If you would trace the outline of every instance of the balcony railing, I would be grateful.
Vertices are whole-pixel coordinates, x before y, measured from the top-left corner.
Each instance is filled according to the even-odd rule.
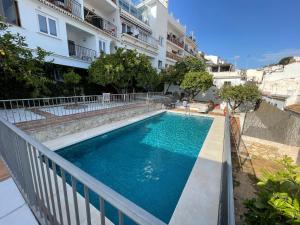
[[[71,42],[69,42],[68,45],[69,52],[69,56],[80,59],[81,60],[90,62],[94,59],[95,59],[97,54],[96,51],[88,48],[77,45]]]
[[[122,33],[125,34],[129,35],[137,39],[150,45],[155,48],[158,48],[158,45],[159,41],[153,37],[151,36],[146,36],[148,37],[141,35],[133,35],[133,33],[132,32],[128,32],[126,33]]]
[[[119,0],[119,5],[121,8],[122,9],[127,12],[131,15],[148,25],[149,25],[149,23],[148,19],[143,16],[142,13],[143,13],[140,9],[136,8],[133,4],[128,1],[124,0]]]
[[[178,38],[175,38],[168,34],[167,39],[168,40],[173,43],[182,48],[184,48],[184,42],[179,40]]]
[[[63,9],[68,12],[72,14],[77,17],[82,18],[82,11],[81,4],[74,0],[45,0],[47,1],[62,9]]]
[[[175,54],[170,52],[166,52],[166,55],[167,57],[177,61],[179,61],[183,58]]]
[[[117,36],[117,27],[112,23],[104,19],[92,12],[86,8],[84,10],[84,16],[85,21],[94,26],[98,28],[115,37]]]

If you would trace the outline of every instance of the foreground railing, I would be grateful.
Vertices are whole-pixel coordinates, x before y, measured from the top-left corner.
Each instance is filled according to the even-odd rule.
[[[163,94],[160,92],[151,92],[147,93],[116,94],[109,94],[85,96],[58,97],[44,98],[18,99],[0,100],[0,117],[2,117],[8,121],[15,124],[32,121],[39,121],[46,120],[50,118],[59,118],[65,116],[70,116],[78,114],[82,115],[96,111],[125,106],[131,104],[142,103],[146,103],[147,100],[154,100],[157,98],[161,98]]]
[[[13,125],[1,118],[0,119],[0,152],[14,180],[22,194],[25,200],[41,224],[79,225],[80,224],[111,224],[111,219],[115,223],[122,225],[129,219],[138,224],[153,225],[163,225],[164,223],[149,213],[125,198],[105,185],[46,147],[35,140]],[[106,211],[108,207],[113,207],[117,212],[114,218],[106,218]],[[93,198],[93,204],[90,203]]]
[[[233,188],[232,167],[231,149],[230,132],[230,117],[228,112],[225,118],[225,123],[223,148],[223,160],[222,173],[221,192],[219,210],[219,225],[235,225],[234,202]]]

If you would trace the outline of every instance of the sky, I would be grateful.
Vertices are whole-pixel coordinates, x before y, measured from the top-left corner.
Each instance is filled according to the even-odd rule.
[[[217,55],[232,63],[236,64],[238,68],[255,68],[277,62],[285,56],[296,55],[300,56],[300,0],[201,0],[169,0],[169,12],[173,13],[175,18],[179,18],[181,23],[187,26],[188,32],[193,31],[196,36],[199,50],[211,55]]]

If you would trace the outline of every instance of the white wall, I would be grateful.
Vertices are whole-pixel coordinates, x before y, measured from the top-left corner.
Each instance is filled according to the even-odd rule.
[[[269,70],[271,71],[264,75],[262,83],[260,86],[261,91],[265,94],[268,95],[281,95],[286,96],[299,95],[300,93],[300,62],[290,64],[286,65],[283,69],[275,71]]]

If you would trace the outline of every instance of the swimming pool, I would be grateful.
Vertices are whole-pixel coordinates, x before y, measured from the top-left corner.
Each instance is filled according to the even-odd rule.
[[[193,116],[189,116],[172,113],[163,113],[158,115],[122,128],[113,131],[62,149],[56,152],[63,157],[130,200],[139,206],[143,208],[166,223],[169,222],[195,162],[212,123],[213,119],[205,117]],[[113,221],[114,213],[109,209],[107,215]]]

